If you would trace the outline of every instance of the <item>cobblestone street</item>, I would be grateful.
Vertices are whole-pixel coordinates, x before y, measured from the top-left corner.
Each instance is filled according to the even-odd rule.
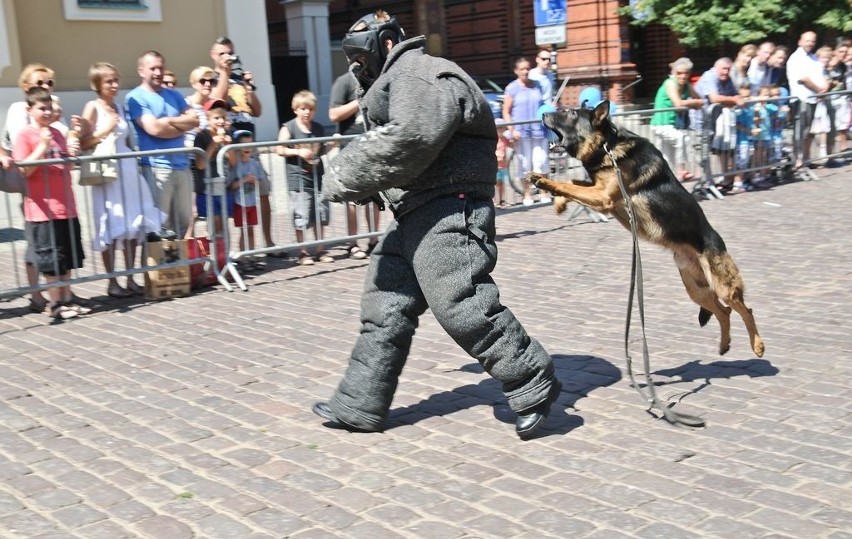
[[[553,356],[563,389],[539,438],[522,443],[499,385],[457,347],[428,313],[423,317],[384,434],[356,434],[325,428],[309,408],[330,396],[342,374],[357,333],[360,292],[368,261],[347,259],[342,248],[333,250],[336,263],[297,267],[292,260],[271,259],[263,272],[247,278],[248,292],[208,288],[189,297],[156,303],[106,297],[103,281],[75,287],[78,293],[99,303],[94,314],[53,326],[44,315],[29,314],[23,298],[0,304],[0,537],[12,539],[367,538],[751,539],[851,539],[852,530],[852,167],[815,171],[823,178],[700,203],[744,274],[747,298],[767,347],[762,360],[752,354],[741,318],[732,315],[732,350],[718,357],[719,329],[715,319],[702,329],[669,252],[643,243],[647,335],[657,392],[679,410],[704,417],[707,428],[676,427],[651,415],[624,372],[623,341],[632,238],[617,222],[593,223],[582,215],[570,221],[544,206],[498,214],[499,261],[495,275],[504,302]],[[632,355],[641,364],[640,332],[634,316]]]

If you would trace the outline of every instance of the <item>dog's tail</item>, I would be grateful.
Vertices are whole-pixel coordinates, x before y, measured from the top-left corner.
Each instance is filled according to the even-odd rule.
[[[698,319],[700,327],[704,327],[708,322],[713,314],[708,310],[703,308],[703,307],[699,309]]]

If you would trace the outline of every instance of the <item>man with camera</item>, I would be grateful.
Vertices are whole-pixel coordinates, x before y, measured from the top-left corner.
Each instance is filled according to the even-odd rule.
[[[235,53],[232,41],[228,38],[223,36],[216,39],[210,51],[210,55],[214,62],[218,79],[210,95],[210,99],[222,99],[228,104],[229,116],[229,122],[233,131],[247,130],[255,134],[255,127],[253,119],[261,115],[261,103],[254,91],[253,77],[251,72],[244,70],[239,58]]]
[[[254,118],[261,116],[261,103],[255,92],[252,72],[243,69],[240,59],[234,52],[234,46],[229,38],[223,36],[216,39],[210,50],[210,55],[214,62],[217,80],[210,94],[210,99],[220,99],[226,102],[230,127],[232,133],[245,129],[256,136]],[[272,220],[271,216],[270,187],[268,182],[261,182],[259,187],[260,203],[260,221],[266,247],[273,247],[271,228]],[[286,258],[286,252],[278,251],[268,256]]]

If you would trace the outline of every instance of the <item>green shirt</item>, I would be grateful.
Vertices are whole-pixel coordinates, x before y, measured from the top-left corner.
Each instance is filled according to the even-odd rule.
[[[677,83],[673,76],[669,76],[658,89],[654,101],[654,109],[659,109],[674,108],[675,106],[667,92],[667,84],[671,81],[676,85]],[[655,112],[651,120],[651,125],[675,125],[677,111],[671,111]],[[681,99],[688,99],[690,96],[689,87],[687,83],[681,90]]]

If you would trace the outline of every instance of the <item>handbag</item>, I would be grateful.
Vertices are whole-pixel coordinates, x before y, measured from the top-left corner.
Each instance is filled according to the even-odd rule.
[[[26,194],[27,190],[27,180],[20,172],[18,168],[14,166],[10,166],[7,170],[0,167],[0,191],[8,193],[17,193]]]
[[[190,265],[190,280],[191,288],[195,289],[207,286],[215,285],[218,281],[218,277],[210,260],[203,262],[195,263]],[[210,257],[210,240],[206,237],[198,237],[189,239],[187,243],[188,256],[190,259]],[[226,265],[226,254],[224,238],[216,237],[217,265],[220,270]]]
[[[679,130],[684,130],[689,129],[690,123],[689,111],[683,110],[685,111],[677,111],[676,113],[674,127]]]
[[[102,185],[116,180],[118,176],[118,160],[113,158],[87,161],[81,164],[79,184],[82,186],[87,186]],[[91,152],[90,156],[111,156],[116,154],[116,136],[114,132],[110,132]]]

